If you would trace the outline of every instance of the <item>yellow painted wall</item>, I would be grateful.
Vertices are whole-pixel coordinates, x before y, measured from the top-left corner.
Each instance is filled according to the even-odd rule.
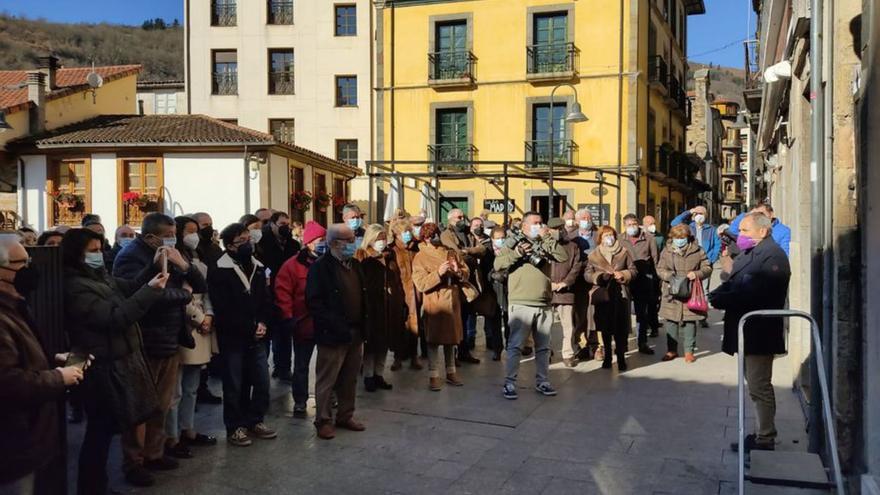
[[[579,102],[590,121],[572,125],[570,137],[580,146],[576,166],[616,167],[618,156],[618,122],[622,122],[623,164],[636,160],[628,154],[628,111],[631,103],[627,93],[628,79],[623,84],[622,115],[618,110],[618,79],[620,10],[618,2],[600,2],[537,0],[484,0],[477,2],[462,1],[396,7],[393,12],[394,111],[392,116],[391,101],[392,9],[382,10],[384,68],[384,160],[392,160],[391,135],[394,126],[394,160],[427,160],[430,141],[431,102],[472,102],[474,111],[473,143],[478,150],[475,159],[524,161],[528,111],[526,98],[549,96],[554,83],[533,83],[526,80],[527,8],[535,6],[572,6],[574,10],[574,35],[569,37],[580,50],[577,87]],[[476,74],[477,84],[473,89],[459,90],[436,89],[427,86],[430,16],[470,13],[473,24],[472,52],[477,57]],[[443,181],[441,191],[453,197],[456,192],[472,192],[475,198],[468,213],[473,216],[482,210],[484,198],[502,198],[502,193],[483,179]],[[597,186],[556,181],[555,188],[561,195],[571,191],[568,198],[573,208],[582,203],[599,203],[592,190]],[[539,180],[511,180],[510,193],[520,211],[528,209],[525,191],[548,190]],[[405,192],[405,207],[412,212],[419,209],[421,198],[413,188]],[[606,186],[608,193],[602,202],[611,205],[613,219],[616,191]],[[561,88],[557,93],[558,101],[573,94],[569,88]],[[628,26],[630,2],[626,2],[624,27]],[[629,66],[628,53],[625,45],[624,67]],[[614,176],[606,176],[606,180],[615,181]],[[593,180],[594,173],[583,176]],[[638,118],[645,119],[645,111]]]

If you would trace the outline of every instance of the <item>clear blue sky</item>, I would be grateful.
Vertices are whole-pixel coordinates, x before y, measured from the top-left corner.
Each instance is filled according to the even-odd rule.
[[[704,0],[706,5],[706,14],[689,17],[688,34],[688,51],[689,59],[704,63],[711,63],[727,67],[744,68],[744,50],[741,41],[747,37],[752,39],[755,35],[755,17],[754,12],[751,8],[752,0]],[[747,23],[750,18],[749,32],[747,35]]]
[[[148,0],[144,1],[124,0],[0,0],[0,11],[32,18],[44,18],[50,21],[99,23],[104,22],[117,24],[140,25],[144,20],[159,17],[170,21],[175,18],[183,20],[183,0]],[[751,0],[706,0],[707,13],[703,15],[689,17],[689,27],[688,52],[693,60],[701,62],[741,68],[743,64],[743,49],[740,41],[746,37],[747,16],[752,16],[750,38],[754,32],[754,15],[750,8]],[[713,51],[732,43],[729,47]],[[710,51],[714,52],[703,55],[699,55]]]

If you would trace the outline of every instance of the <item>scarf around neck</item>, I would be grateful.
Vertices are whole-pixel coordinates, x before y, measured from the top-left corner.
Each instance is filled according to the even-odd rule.
[[[619,240],[615,239],[615,243],[610,246],[606,246],[603,242],[599,244],[598,249],[600,253],[606,260],[611,265],[613,257],[619,253],[622,248],[620,244]]]

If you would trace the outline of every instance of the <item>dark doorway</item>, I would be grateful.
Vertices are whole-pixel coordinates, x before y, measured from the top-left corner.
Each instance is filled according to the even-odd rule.
[[[549,196],[531,196],[531,210],[539,213],[545,223],[549,220]],[[567,196],[563,195],[555,195],[555,215],[561,217],[565,210],[567,200]]]

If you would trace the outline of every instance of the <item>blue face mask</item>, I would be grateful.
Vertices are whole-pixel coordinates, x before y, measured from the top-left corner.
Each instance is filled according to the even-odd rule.
[[[346,243],[342,253],[344,259],[348,259],[354,256],[357,249],[357,242]]]
[[[347,226],[354,231],[355,230],[359,229],[362,225],[362,220],[359,218],[352,218],[347,221]]]
[[[500,249],[504,246],[504,240],[503,238],[493,239],[494,246]]]
[[[123,237],[125,238],[121,238],[118,240],[118,244],[123,248],[127,246],[133,242],[135,238],[131,237]]]
[[[404,231],[401,235],[401,241],[406,244],[410,243],[412,241],[413,237],[412,233],[409,231]]]
[[[322,241],[316,244],[315,249],[315,253],[319,256],[320,256],[326,253],[327,249],[327,247],[326,242]]]
[[[169,237],[167,238],[162,238],[163,244],[163,246],[172,248],[176,246],[177,242],[177,241],[176,237]]]
[[[421,226],[413,226],[412,228],[413,234],[414,236],[419,237],[420,235]]]
[[[86,252],[84,260],[85,264],[91,268],[96,269],[104,268],[105,266],[103,255],[101,252]]]
[[[672,239],[673,246],[680,249],[684,247],[688,244],[688,239],[686,238],[676,238]]]
[[[541,228],[541,224],[534,224],[530,226],[529,235],[532,239],[539,237]]]

